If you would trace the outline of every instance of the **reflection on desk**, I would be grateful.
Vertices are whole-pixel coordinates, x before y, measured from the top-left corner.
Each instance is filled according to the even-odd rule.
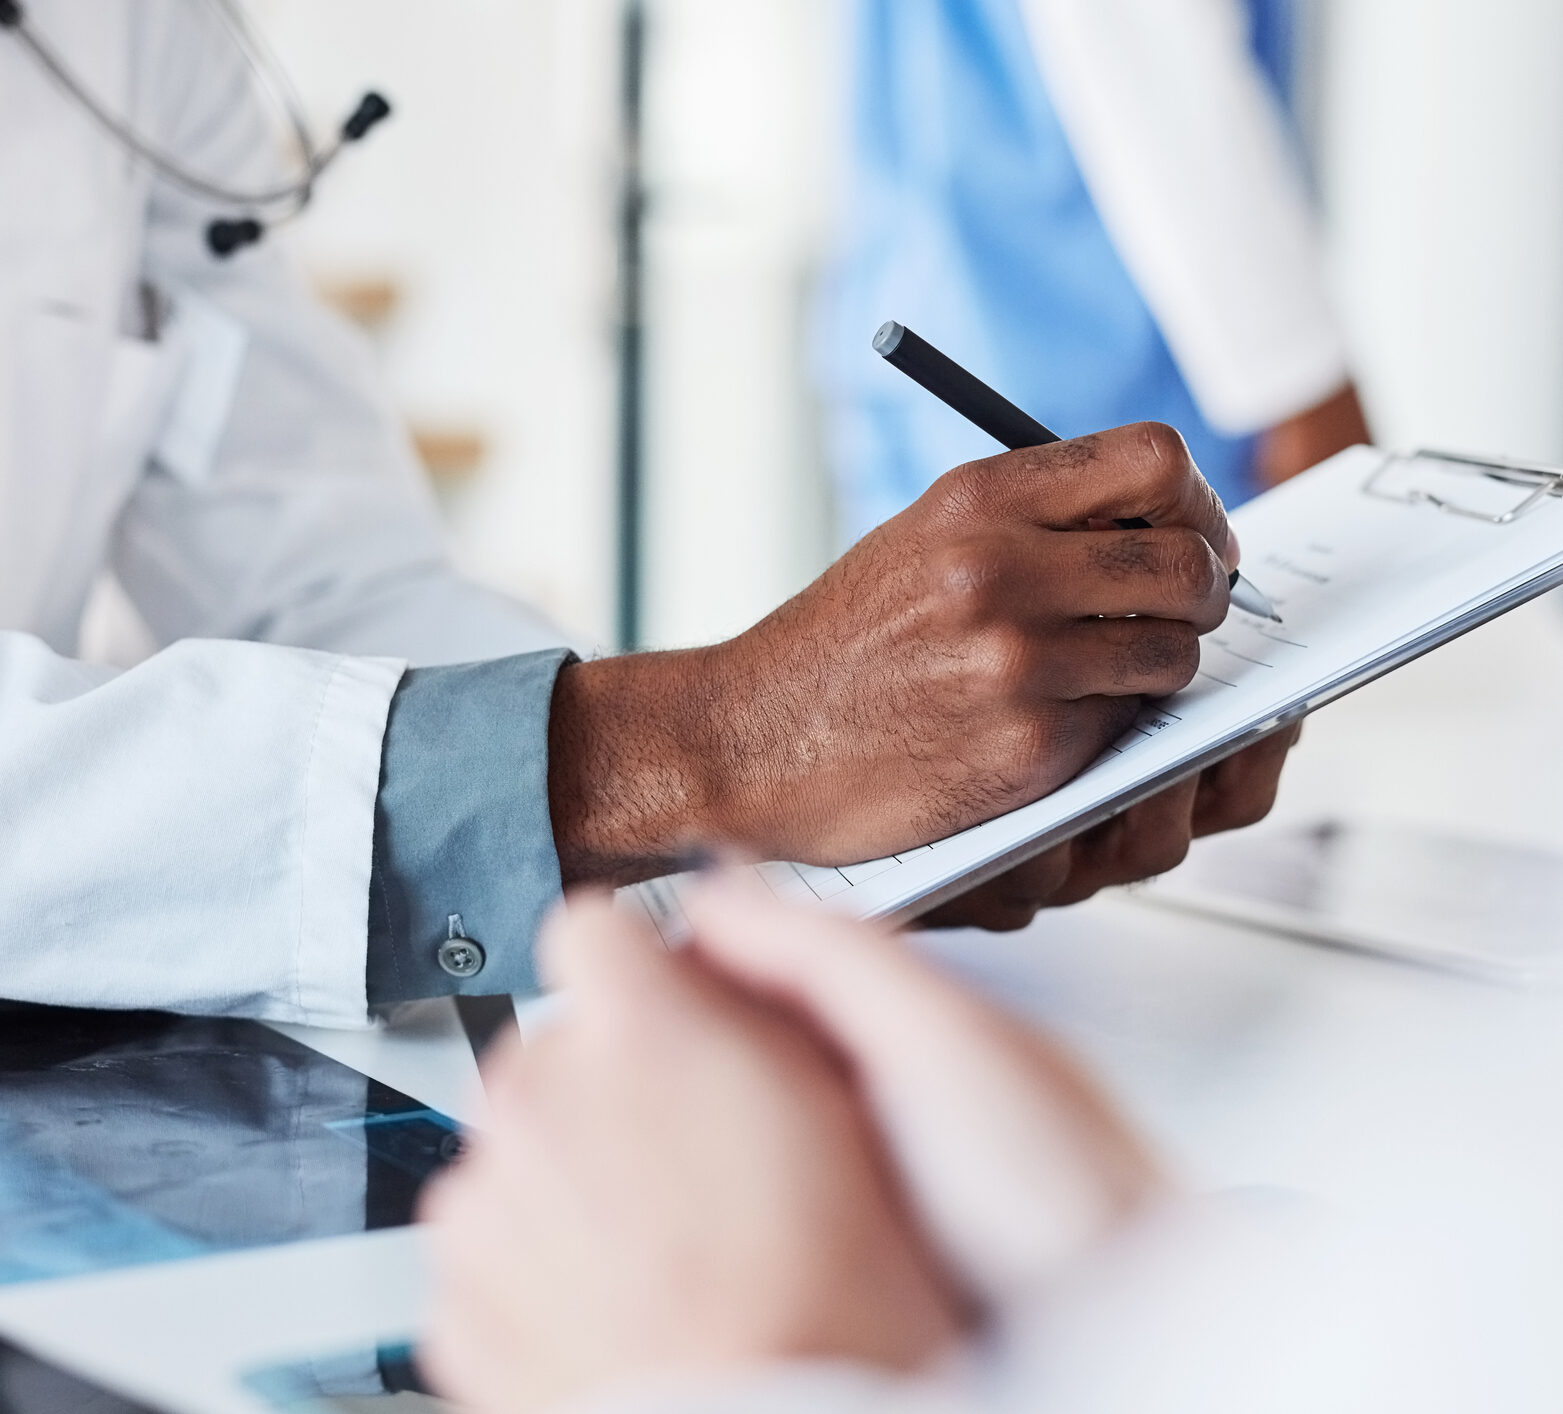
[[[0,1283],[40,1279],[405,1225],[424,1179],[456,1155],[460,1142],[453,1120],[255,1022],[2,1005],[0,1009]]]

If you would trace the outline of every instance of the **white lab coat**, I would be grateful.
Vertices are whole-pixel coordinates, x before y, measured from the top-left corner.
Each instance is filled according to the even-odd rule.
[[[1048,88],[1094,203],[1209,424],[1230,435],[1248,435],[1282,422],[1337,392],[1349,379],[1348,352],[1327,288],[1324,262],[1305,178],[1277,104],[1249,50],[1245,10],[1238,0],[1022,0],[1021,5]]]
[[[371,844],[385,714],[406,662],[461,661],[561,643],[542,619],[458,578],[446,564],[431,503],[358,338],[313,303],[274,243],[220,263],[207,254],[202,232],[215,211],[152,179],[50,82],[14,39],[0,32],[0,995],[55,1003],[166,1007],[335,1024],[362,1020]],[[194,168],[240,184],[262,184],[277,173],[276,143],[238,51],[200,0],[27,0],[30,18],[109,107]],[[74,661],[84,603],[109,568],[165,649],[122,675]],[[148,320],[148,302],[172,307],[168,318]]]

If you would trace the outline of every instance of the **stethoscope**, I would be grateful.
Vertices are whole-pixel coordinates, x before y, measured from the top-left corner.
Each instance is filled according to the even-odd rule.
[[[211,220],[206,229],[206,243],[215,257],[223,258],[262,239],[268,227],[294,218],[310,203],[316,182],[347,145],[357,141],[392,111],[388,102],[374,91],[365,93],[328,147],[317,146],[296,93],[280,63],[247,22],[234,0],[209,0],[257,78],[287,118],[303,169],[301,177],[267,188],[245,192],[196,173],[142,136],[126,121],[109,111],[28,23],[20,0],[0,0],[0,30],[12,32],[57,84],[121,147],[184,190],[246,212],[241,216]]]

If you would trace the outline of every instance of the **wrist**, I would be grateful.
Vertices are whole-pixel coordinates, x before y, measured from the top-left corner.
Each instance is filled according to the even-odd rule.
[[[1321,403],[1305,410],[1268,431],[1260,439],[1257,470],[1262,484],[1273,487],[1351,446],[1372,441],[1355,385],[1348,383]]]
[[[680,651],[636,654],[571,665],[560,673],[553,699],[549,731],[549,801],[563,882],[625,884],[670,871],[693,851],[716,843],[745,848],[753,842],[745,829],[734,727],[732,676],[723,646]]]

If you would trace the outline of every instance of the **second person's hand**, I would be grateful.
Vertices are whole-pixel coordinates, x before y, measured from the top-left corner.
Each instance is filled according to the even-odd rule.
[[[594,898],[579,898],[545,930],[544,958],[551,979],[568,990],[560,1016],[524,1047],[513,1043],[484,1060],[491,1126],[473,1137],[469,1155],[429,1190],[423,1213],[434,1220],[435,1320],[421,1358],[438,1386],[476,1414],[527,1414],[596,1390],[658,1378],[731,1373],[786,1360],[852,1361],[901,1372],[921,1368],[954,1343],[964,1314],[920,1233],[909,1220],[871,1124],[836,1055],[815,1034],[689,953],[668,953],[649,924]]]
[[[1164,1192],[1146,1149],[1066,1055],[1022,1023],[939,974],[884,929],[778,903],[757,881],[734,876],[703,884],[687,898],[696,944],[669,954],[645,922],[590,899],[551,922],[544,952],[550,975],[569,989],[560,1017],[525,1049],[513,1044],[485,1062],[492,1127],[474,1137],[469,1157],[434,1185],[424,1210],[433,1219],[434,1317],[422,1361],[439,1388],[479,1414],[518,1414],[612,1389],[718,1385],[788,1361],[843,1362],[900,1373],[927,1367],[976,1319],[1046,1293],[1049,1282]]]

